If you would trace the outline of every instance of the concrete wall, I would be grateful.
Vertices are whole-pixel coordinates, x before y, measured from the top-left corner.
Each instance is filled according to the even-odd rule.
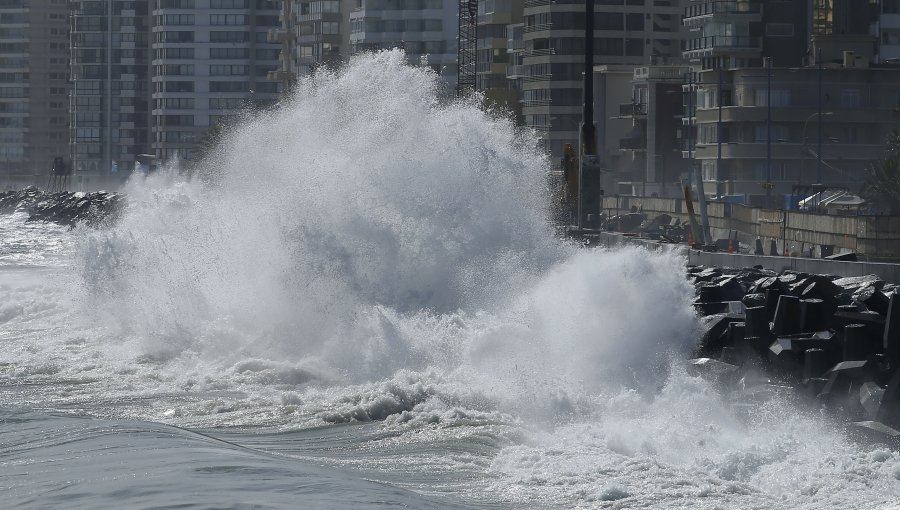
[[[759,256],[718,252],[704,252],[690,249],[685,246],[660,243],[645,239],[639,239],[612,233],[602,233],[597,236],[601,245],[609,248],[622,244],[638,245],[650,249],[663,249],[676,250],[687,258],[689,264],[709,266],[742,268],[759,265],[764,268],[779,272],[786,270],[791,270],[814,274],[825,274],[838,275],[844,277],[875,274],[890,283],[900,282],[900,264],[861,262],[847,262],[808,258]]]
[[[788,250],[798,252],[814,246],[833,245],[836,249],[855,252],[872,259],[900,259],[900,217],[890,216],[843,216],[754,208],[735,204],[711,203],[707,207],[713,238],[727,238],[735,232],[743,244],[753,244],[757,237],[762,238],[768,250],[768,239],[775,239],[781,247],[780,252],[784,252],[784,244],[788,245]],[[668,214],[685,222],[689,220],[684,199],[653,198],[630,196],[613,197],[607,196],[602,199],[602,211],[615,216],[617,212],[627,212],[633,205],[651,218],[662,213]],[[694,201],[694,209],[700,222],[699,204]]]

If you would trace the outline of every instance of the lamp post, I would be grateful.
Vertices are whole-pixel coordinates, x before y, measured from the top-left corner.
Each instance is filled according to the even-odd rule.
[[[822,184],[822,160],[821,156],[822,152],[822,127],[823,89],[823,84],[821,48],[817,48],[816,54],[818,90],[818,112],[819,120],[818,125],[817,170],[817,183]]]
[[[819,133],[821,136],[822,127],[822,117],[833,115],[833,112],[824,112],[820,111],[810,115],[805,119],[802,132],[803,148],[801,163],[801,181],[807,155],[810,151],[809,145],[809,141],[806,135],[809,121],[814,117],[818,117]],[[821,137],[819,139],[819,149],[816,155],[818,165],[822,165],[821,154]],[[821,185],[822,181],[821,171],[817,169],[817,183]]]
[[[772,150],[771,145],[771,137],[772,133],[771,120],[772,107],[771,102],[772,63],[772,57],[766,57],[765,61],[767,71],[766,75],[767,81],[767,98],[766,137],[767,152],[766,161],[766,204],[768,209],[771,209],[772,188],[771,169]]]

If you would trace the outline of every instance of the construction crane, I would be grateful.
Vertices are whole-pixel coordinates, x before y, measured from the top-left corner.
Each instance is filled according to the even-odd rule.
[[[458,64],[457,97],[467,97],[476,91],[477,53],[477,28],[478,0],[459,0],[458,25]]]

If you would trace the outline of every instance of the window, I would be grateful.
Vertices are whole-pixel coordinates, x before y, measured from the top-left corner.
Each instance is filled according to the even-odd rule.
[[[244,59],[249,58],[249,48],[215,47],[210,49],[210,59]]]
[[[249,42],[250,38],[249,32],[245,31],[212,31],[210,34],[210,42],[217,43],[224,43],[228,42],[232,43]]]
[[[794,36],[794,25],[789,23],[767,23],[765,26],[765,32],[766,36],[775,37],[790,37]]]
[[[243,76],[248,75],[248,67],[245,65],[209,65],[209,76]]]
[[[165,31],[157,33],[157,42],[162,43],[185,43],[194,41],[194,31]],[[129,34],[122,34],[125,41],[124,36]]]
[[[643,14],[639,13],[630,13],[626,15],[626,30],[644,31],[644,18]]]
[[[771,105],[774,107],[780,107],[791,106],[790,101],[790,91],[786,89],[772,88],[771,91]],[[766,106],[769,92],[765,87],[756,88],[755,97],[755,102],[756,106]]]
[[[224,82],[214,81],[209,83],[209,92],[229,92],[233,93],[238,92],[249,92],[249,83],[242,81],[230,81]]]
[[[841,94],[841,107],[846,108],[856,108],[861,106],[861,95],[859,89],[842,89]]]
[[[190,81],[169,81],[164,83],[164,90],[167,92],[194,92],[194,82]]]
[[[771,126],[771,137],[772,143],[777,143],[787,141],[787,130],[785,126]],[[762,125],[760,126],[755,126],[754,133],[754,142],[759,143],[765,143],[769,140],[766,135],[766,125]]]
[[[172,109],[194,109],[194,98],[165,98],[163,99],[156,99],[156,105],[157,109],[167,108]]]
[[[243,105],[245,100],[242,98],[209,98],[209,109],[240,109]]]
[[[248,16],[244,15],[228,14],[210,14],[210,25],[248,25]]]
[[[210,9],[244,9],[249,8],[249,0],[210,0]]]

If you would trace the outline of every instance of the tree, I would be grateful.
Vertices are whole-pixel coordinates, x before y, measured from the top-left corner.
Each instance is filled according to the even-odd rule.
[[[860,195],[871,202],[876,206],[892,215],[900,214],[900,130],[894,129],[890,136],[883,159],[871,165],[867,170],[866,179]]]

